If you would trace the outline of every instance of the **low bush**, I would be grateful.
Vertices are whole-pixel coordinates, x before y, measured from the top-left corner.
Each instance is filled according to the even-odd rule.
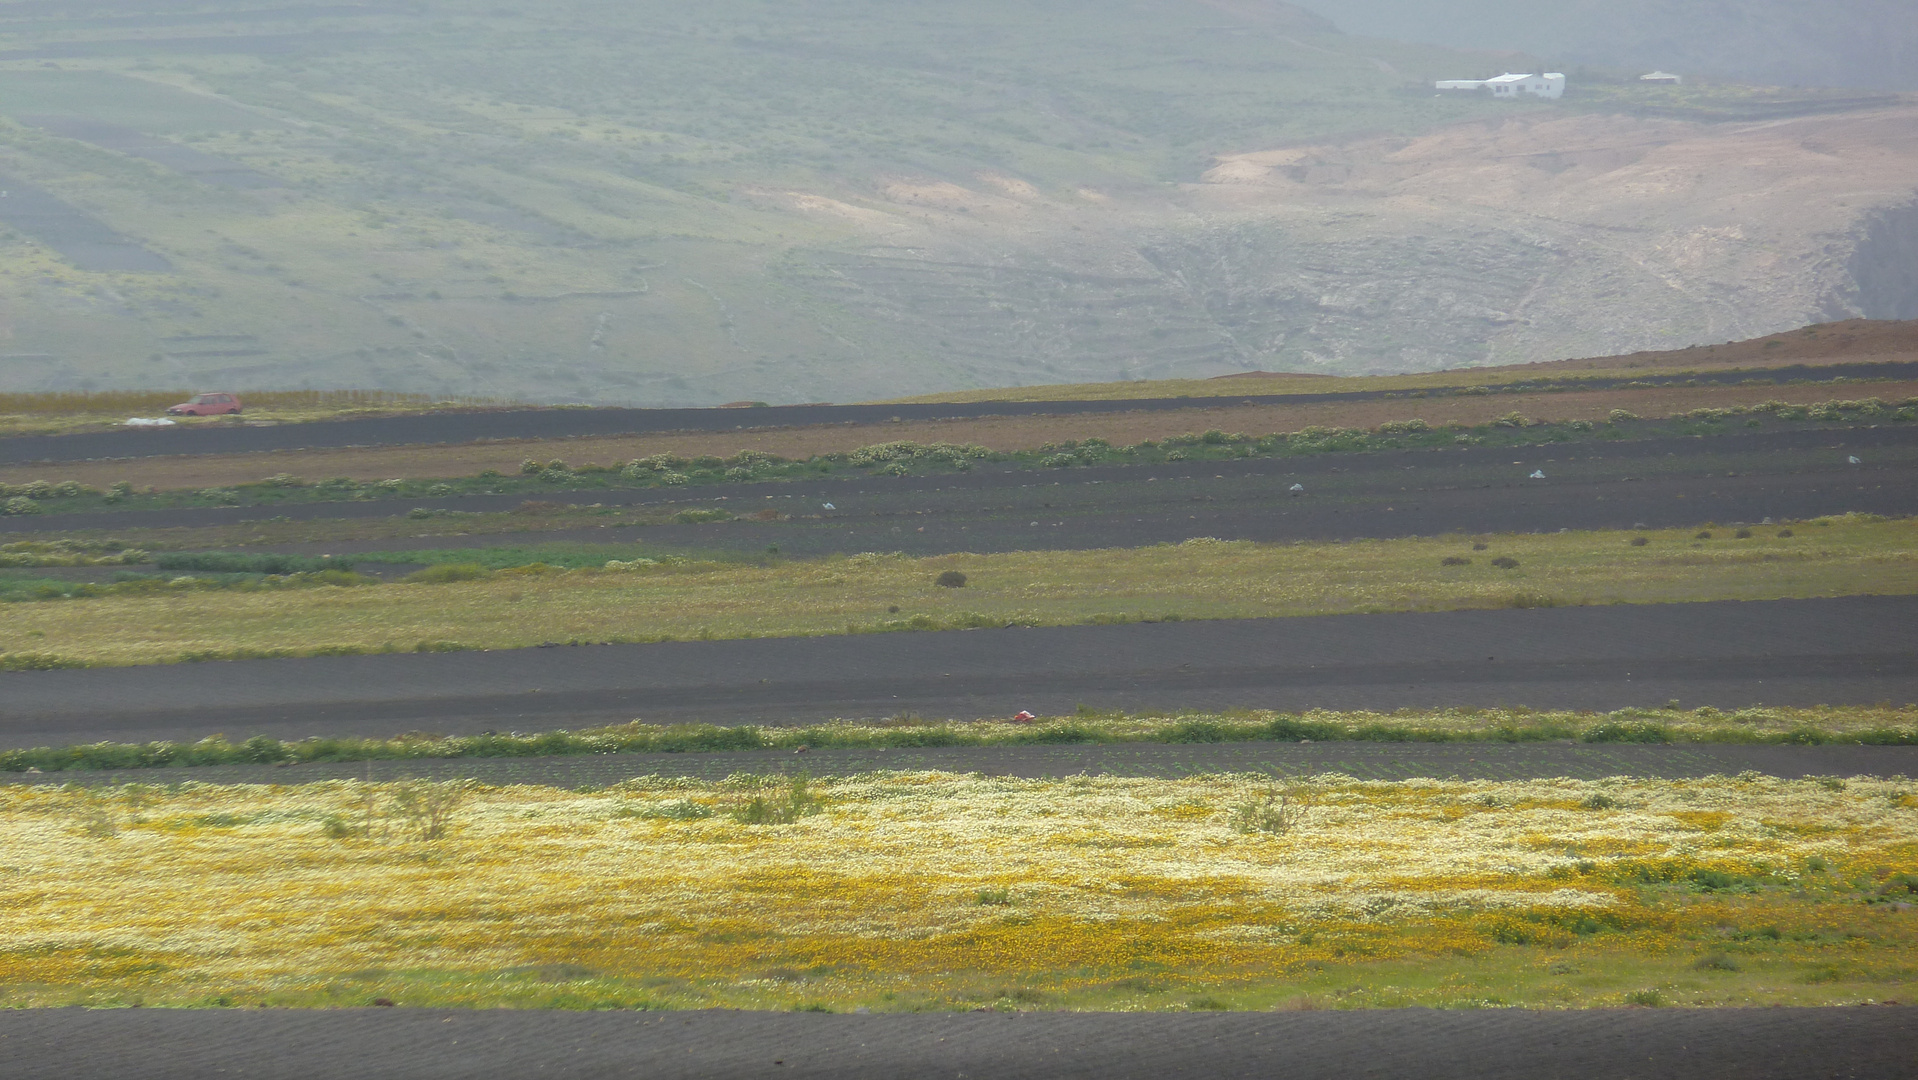
[[[954,570],[948,570],[939,574],[935,579],[935,585],[946,588],[962,588],[966,586],[968,579],[965,573]]]
[[[731,813],[735,821],[749,825],[771,825],[792,824],[805,817],[820,813],[824,807],[822,801],[808,788],[808,778],[803,775],[792,779],[783,794],[770,797],[757,795]]]
[[[1235,808],[1231,818],[1231,828],[1242,834],[1260,833],[1283,836],[1302,822],[1311,805],[1309,794],[1300,789],[1289,789],[1282,792],[1269,788],[1262,796],[1242,803]]]
[[[198,571],[218,573],[280,574],[308,573],[329,570],[351,570],[356,563],[350,558],[313,557],[273,553],[212,552],[168,552],[153,557],[154,565],[165,571]]]
[[[401,581],[418,584],[442,584],[483,579],[494,573],[478,563],[462,563],[458,564],[441,564],[429,566],[404,577]]]
[[[729,511],[715,508],[695,508],[680,511],[674,515],[673,521],[682,524],[695,524],[728,521],[734,517]]]

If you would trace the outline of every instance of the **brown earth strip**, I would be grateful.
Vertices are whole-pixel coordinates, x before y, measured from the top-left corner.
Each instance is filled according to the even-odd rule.
[[[1032,386],[932,394],[897,399],[901,402],[963,402],[1141,398],[1170,396],[1227,397],[1239,394],[1302,393],[1433,389],[1468,384],[1498,385],[1541,378],[1563,378],[1591,374],[1632,376],[1883,362],[1918,360],[1918,320],[1855,320],[1811,326],[1748,340],[1670,350],[1400,375],[1342,377],[1305,373],[1256,371],[1210,378]]]
[[[978,444],[1000,451],[1029,450],[1045,444],[1100,437],[1120,446],[1213,429],[1257,435],[1319,427],[1372,428],[1387,421],[1417,418],[1432,424],[1484,424],[1513,412],[1541,421],[1602,420],[1615,408],[1654,418],[1695,409],[1752,405],[1775,399],[1798,404],[1877,397],[1891,402],[1918,396],[1918,381],[1845,383],[1841,386],[1673,386],[1579,392],[1475,395],[1290,405],[1233,405],[1162,411],[833,425],[726,432],[496,441],[470,444],[321,449],[0,467],[0,483],[71,480],[101,488],[123,480],[139,488],[198,488],[248,483],[286,472],[309,480],[345,476],[360,481],[472,476],[488,468],[516,474],[523,459],[563,460],[572,465],[614,464],[655,454],[730,456],[746,449],[797,459],[897,440]]]

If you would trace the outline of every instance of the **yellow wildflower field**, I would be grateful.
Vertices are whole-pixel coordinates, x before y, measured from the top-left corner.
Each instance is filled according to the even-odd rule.
[[[1020,779],[934,773],[877,773],[802,787],[746,776],[716,784],[652,778],[597,791],[333,782],[306,785],[0,789],[0,1004],[407,1004],[580,1006],[1261,1008],[1279,1006],[1828,1003],[1896,998],[1918,973],[1918,798],[1910,781],[1766,779],[1363,782],[1330,774],[1275,791],[1263,777]]]

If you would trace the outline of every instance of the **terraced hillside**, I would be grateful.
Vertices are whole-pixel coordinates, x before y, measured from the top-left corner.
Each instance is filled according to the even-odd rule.
[[[398,6],[276,8],[257,1],[93,3],[0,5],[0,391],[178,386],[361,388],[527,400],[682,404],[860,399],[1011,384],[1219,374],[1251,368],[1401,371],[1710,342],[1848,314],[1899,314],[1910,304],[1905,210],[1918,169],[1904,100],[1718,86],[1669,100],[1621,93],[1547,106],[1433,97],[1426,79],[1504,59],[1354,37],[1286,4],[1160,0],[1130,5],[815,3],[776,10],[738,0],[699,5],[574,2],[511,7],[465,0]]]

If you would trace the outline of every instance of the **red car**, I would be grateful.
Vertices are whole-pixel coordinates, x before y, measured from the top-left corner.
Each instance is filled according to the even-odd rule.
[[[229,414],[239,414],[242,410],[243,404],[237,396],[225,393],[203,393],[196,395],[186,402],[169,407],[165,410],[168,415],[193,416],[207,416]]]

